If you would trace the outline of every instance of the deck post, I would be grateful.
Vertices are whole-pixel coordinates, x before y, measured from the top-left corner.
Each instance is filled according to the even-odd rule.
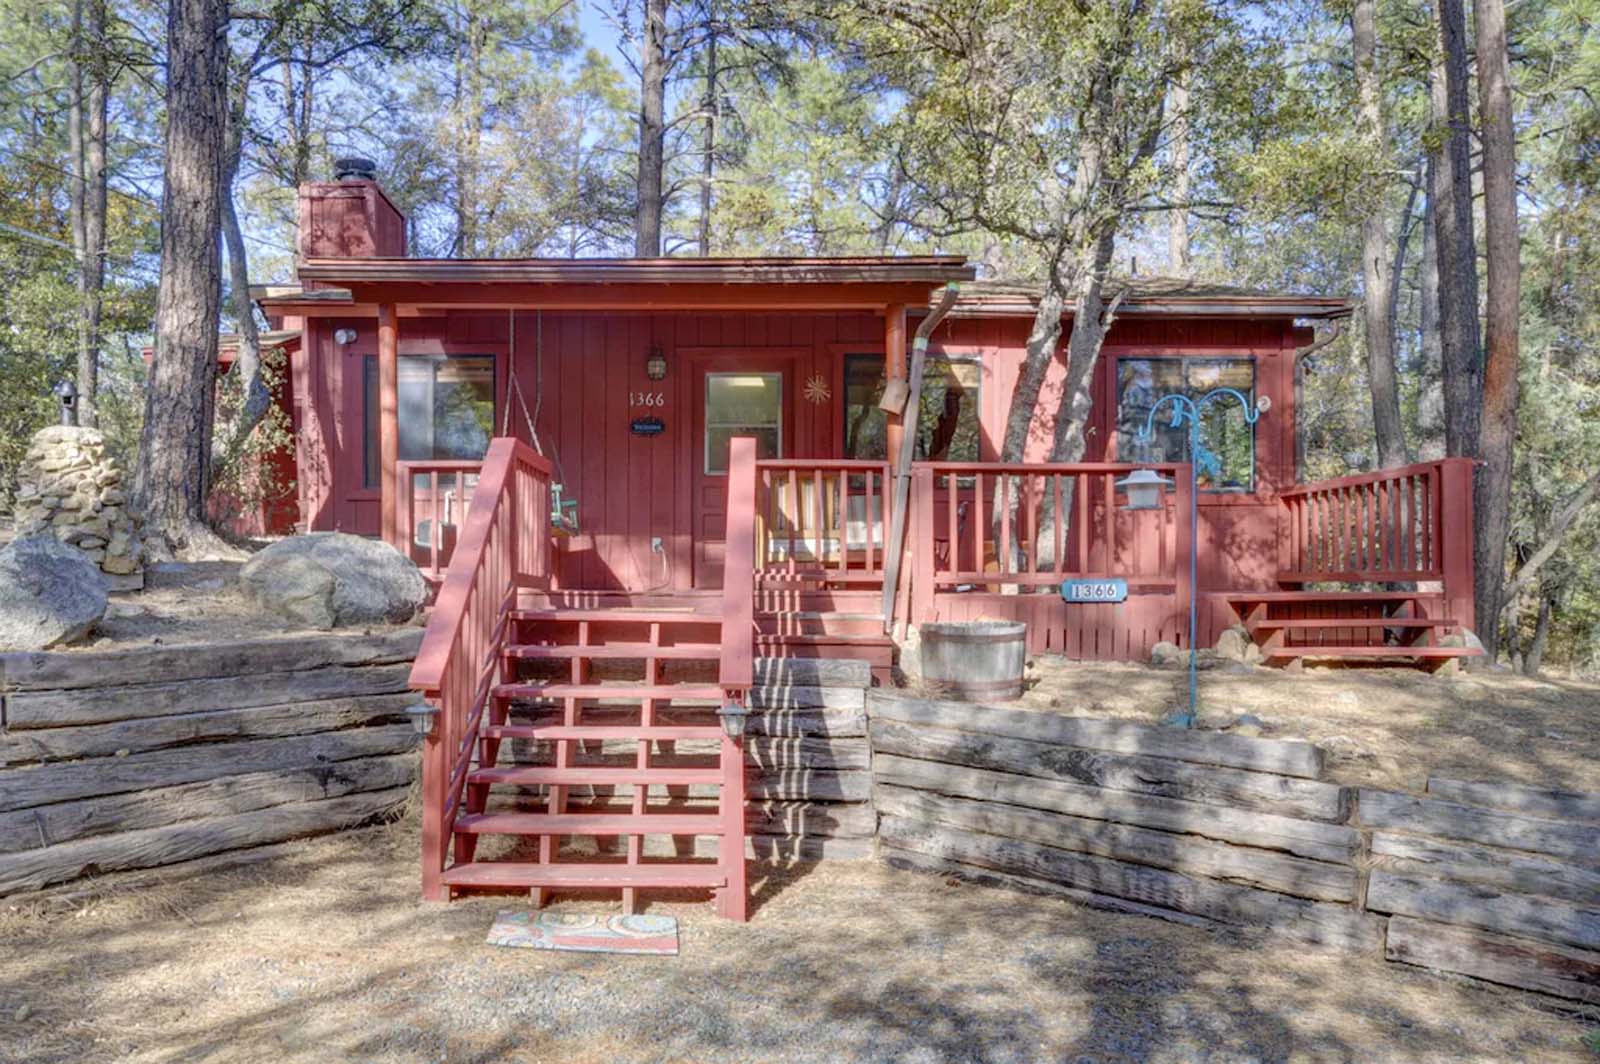
[[[449,890],[442,880],[450,839],[445,822],[445,807],[449,790],[447,777],[450,771],[443,733],[448,729],[442,711],[435,722],[433,730],[424,740],[421,761],[423,805],[421,817],[421,876],[422,896],[425,901],[449,901]],[[427,692],[427,701],[436,706],[440,705],[438,693]]]
[[[906,308],[904,304],[890,304],[885,309],[885,382],[905,379],[907,370],[906,355]],[[888,413],[886,428],[887,457],[892,464],[898,463],[905,422],[905,414]],[[910,410],[914,425],[916,410]],[[898,468],[892,468],[891,473],[899,473]]]
[[[1199,548],[1193,540],[1201,534],[1197,525],[1191,526],[1191,513],[1195,491],[1194,474],[1190,465],[1186,463],[1180,466],[1175,478],[1174,509],[1175,546],[1174,559],[1176,598],[1176,622],[1188,642],[1187,623],[1191,606],[1199,592],[1195,580],[1191,580],[1191,552]],[[1185,645],[1184,650],[1197,649]],[[1109,564],[1106,571],[1112,571]]]
[[[380,433],[380,505],[382,538],[385,542],[398,548],[401,542],[398,536],[397,507],[399,447],[398,430],[398,335],[396,309],[390,302],[378,305],[378,327],[377,344]]]
[[[1440,489],[1433,516],[1435,522],[1445,610],[1446,616],[1459,622],[1464,628],[1475,631],[1475,585],[1473,515],[1474,458],[1448,457],[1440,461]]]
[[[920,465],[913,467],[912,493],[913,525],[913,538],[906,548],[912,562],[910,583],[911,603],[906,620],[908,624],[920,624],[932,620],[934,611],[935,571],[933,515],[934,505],[934,473],[931,467]],[[955,548],[952,534],[952,557]]]

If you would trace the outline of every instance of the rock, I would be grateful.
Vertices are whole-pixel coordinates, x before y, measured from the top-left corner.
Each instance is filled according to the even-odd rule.
[[[904,639],[899,643],[896,664],[898,678],[905,683],[915,683],[921,680],[920,633],[917,627],[908,625]]]
[[[38,535],[17,539],[0,551],[0,648],[15,650],[45,649],[83,640],[104,615],[109,601],[99,570],[85,553],[48,535]]]
[[[1231,627],[1221,633],[1216,643],[1215,650],[1218,655],[1231,661],[1242,662],[1246,660],[1246,647],[1252,645],[1245,635],[1236,627]]]
[[[378,623],[406,623],[426,603],[427,587],[415,563],[384,543],[345,533],[322,532],[287,538],[262,549],[238,573],[242,590],[264,608],[292,622],[323,629]]]
[[[1253,642],[1249,642],[1245,649],[1244,663],[1251,666],[1259,665],[1263,659],[1263,655],[1260,646]]]
[[[1232,733],[1249,737],[1260,737],[1265,731],[1265,723],[1258,717],[1249,713],[1239,715],[1232,723],[1229,728]]]
[[[1169,666],[1183,662],[1186,658],[1186,653],[1173,643],[1166,641],[1155,643],[1151,651],[1151,664],[1158,666]]]

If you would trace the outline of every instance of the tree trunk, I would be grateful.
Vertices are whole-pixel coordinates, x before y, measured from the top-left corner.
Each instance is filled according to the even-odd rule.
[[[1515,141],[1503,0],[1478,0],[1474,7],[1479,81],[1487,274],[1486,333],[1480,449],[1482,460],[1475,492],[1476,616],[1488,660],[1494,661],[1505,571],[1505,552],[1510,529],[1513,464],[1518,394],[1520,284],[1520,242],[1516,204]]]
[[[1463,0],[1437,0],[1442,62],[1431,79],[1433,122],[1443,130],[1443,149],[1438,153],[1430,197],[1433,202],[1438,271],[1438,300],[1445,414],[1446,454],[1453,456],[1478,457],[1481,414],[1478,281],[1473,222],[1470,153],[1471,130]]]
[[[1395,306],[1391,257],[1393,253],[1381,180],[1370,190],[1362,227],[1363,322],[1372,413],[1380,468],[1393,468],[1406,464],[1407,459],[1395,361]],[[1387,170],[1387,154],[1377,59],[1375,0],[1356,0],[1352,9],[1353,55],[1358,98],[1358,130],[1375,169]]]
[[[1083,460],[1086,444],[1084,433],[1093,405],[1091,389],[1093,374],[1111,320],[1104,299],[1104,283],[1115,246],[1115,228],[1104,227],[1085,250],[1078,272],[1072,329],[1067,346],[1067,375],[1056,417],[1050,462],[1077,462]]]
[[[1539,675],[1542,667],[1542,660],[1547,647],[1554,606],[1553,597],[1546,592],[1541,594],[1535,628],[1532,636],[1523,654],[1522,671],[1525,675],[1532,677]]]
[[[171,0],[168,12],[165,163],[155,349],[148,382],[135,497],[145,519],[148,546],[156,558],[213,539],[205,525],[220,299],[219,231],[226,100],[228,11],[225,0]]]
[[[84,168],[86,183],[84,202],[84,233],[86,248],[78,390],[79,424],[98,426],[98,369],[102,342],[101,329],[106,254],[108,193],[107,174],[107,125],[110,72],[107,39],[107,5],[105,0],[89,0],[86,9],[88,20],[86,28],[91,54],[85,104],[87,127],[84,142]]]
[[[635,255],[642,258],[660,257],[661,252],[661,234],[663,207],[666,61],[665,53],[668,0],[645,0],[641,53],[641,103],[639,119]]]
[[[1436,154],[1430,151],[1425,162],[1425,186],[1428,190],[1424,203],[1422,259],[1419,270],[1418,348],[1419,352],[1418,451],[1420,459],[1431,460],[1444,456],[1443,438],[1445,418],[1442,385],[1442,359],[1438,299],[1438,260],[1433,190],[1436,186]]]
[[[69,212],[78,293],[76,381],[78,396],[76,408],[77,424],[93,427],[97,422],[96,404],[103,294],[107,193],[106,170],[107,61],[105,43],[106,10],[104,0],[77,0],[73,3],[67,120],[71,177]]]
[[[239,405],[217,436],[213,457],[213,471],[217,477],[238,458],[249,435],[271,407],[271,393],[263,378],[259,332],[249,289],[248,256],[234,201],[233,190],[242,157],[243,136],[248,118],[249,64],[236,69],[234,81],[230,86],[221,189],[222,228],[229,273],[230,302],[236,330],[236,356],[229,375],[240,384]]]
[[[1045,377],[1058,349],[1062,330],[1061,318],[1065,305],[1065,291],[1057,270],[1052,269],[1040,299],[1026,344],[1024,361],[1011,398],[998,456],[999,462],[1014,463],[1023,461],[1031,429],[1036,424],[1038,397]]]
[[[698,228],[698,253],[703,257],[711,255],[711,232],[717,127],[720,94],[718,82],[719,75],[717,50],[716,7],[714,2],[709,2],[707,8],[708,34],[706,46],[706,91],[702,106],[705,112],[702,136],[702,166]]]
[[[1169,268],[1175,277],[1187,278],[1191,275],[1190,236],[1187,202],[1190,195],[1190,146],[1188,73],[1177,76],[1172,88],[1171,166],[1173,175],[1173,199],[1177,206],[1169,212]]]

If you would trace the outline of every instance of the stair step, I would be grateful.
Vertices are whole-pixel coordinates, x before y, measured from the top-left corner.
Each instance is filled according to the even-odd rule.
[[[501,784],[522,786],[575,785],[720,785],[723,780],[721,769],[662,767],[654,767],[647,769],[608,767],[501,766],[474,770],[468,775],[468,781],[475,784]]]
[[[1479,656],[1484,652],[1476,648],[1427,646],[1397,646],[1331,645],[1291,645],[1272,648],[1264,652],[1268,661],[1296,657],[1328,657],[1332,658],[1375,657],[1444,658]]]
[[[485,737],[498,739],[563,740],[716,740],[721,738],[723,732],[719,726],[662,726],[594,725],[567,726],[559,725],[489,725],[482,728],[482,733]]]
[[[880,633],[871,635],[853,634],[783,634],[761,633],[755,636],[756,645],[763,647],[775,645],[811,645],[876,646],[891,645],[893,641],[887,636]]]
[[[1397,617],[1336,617],[1332,618],[1269,618],[1255,622],[1250,625],[1251,630],[1342,628],[1451,628],[1459,626],[1459,622],[1452,619]]]
[[[702,612],[695,609],[661,609],[619,607],[601,608],[554,608],[516,609],[509,612],[512,620],[534,622],[560,622],[621,623],[636,624],[645,623],[713,625],[722,623],[720,614]]]
[[[718,888],[726,884],[726,875],[714,864],[661,863],[627,864],[592,864],[576,863],[542,864],[515,862],[473,862],[448,868],[442,875],[446,885],[462,887],[497,887],[527,889],[538,887],[567,888],[660,887]]]
[[[721,686],[697,684],[678,684],[656,685],[614,683],[592,684],[550,683],[507,683],[498,685],[494,689],[495,697],[505,699],[562,699],[570,697],[583,699],[688,700],[721,702],[724,696]]]
[[[629,659],[718,660],[721,655],[721,646],[713,644],[691,644],[661,645],[645,643],[611,643],[606,644],[571,645],[516,644],[505,647],[503,652],[506,657],[526,660],[583,658],[588,659]]]
[[[457,816],[454,828],[455,832],[472,834],[537,835],[720,835],[724,833],[720,816],[716,814],[590,814],[493,813]]]
[[[1407,602],[1422,598],[1438,598],[1437,593],[1395,591],[1391,592],[1359,591],[1308,592],[1304,591],[1277,590],[1273,591],[1247,591],[1225,592],[1220,596],[1228,602],[1262,603],[1356,603]]]

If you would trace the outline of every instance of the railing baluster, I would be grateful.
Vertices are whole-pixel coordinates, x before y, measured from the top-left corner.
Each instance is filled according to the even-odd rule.
[[[1053,544],[1054,548],[1053,561],[1053,571],[1058,576],[1064,571],[1065,565],[1064,553],[1066,541],[1065,514],[1062,495],[1061,476],[1058,472],[1050,477],[1053,509]]]
[[[988,519],[983,502],[983,476],[981,472],[974,475],[974,498],[972,516],[974,532],[974,571],[980,575],[984,573],[984,529]]]

